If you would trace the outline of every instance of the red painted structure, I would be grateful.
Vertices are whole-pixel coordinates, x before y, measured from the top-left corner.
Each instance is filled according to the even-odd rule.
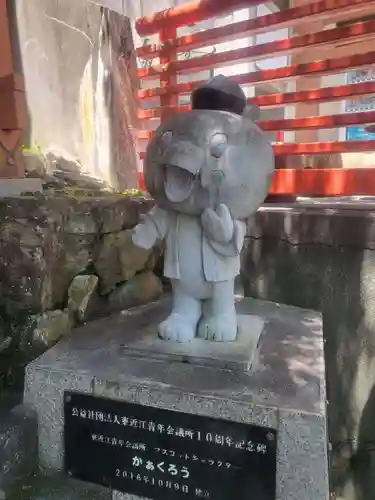
[[[24,175],[24,167],[21,153],[20,153],[22,130],[26,127],[28,119],[27,112],[24,81],[22,75],[16,73],[14,68],[9,25],[9,14],[7,11],[7,4],[6,0],[0,0],[0,178],[22,178]]]
[[[158,78],[161,82],[158,87],[139,90],[138,96],[142,104],[151,99],[160,98],[160,107],[139,110],[139,119],[143,126],[139,133],[140,142],[144,144],[152,134],[149,124],[156,118],[165,119],[173,113],[186,111],[190,107],[178,105],[178,96],[188,94],[199,85],[201,81],[178,83],[178,75],[288,54],[292,56],[292,62],[289,66],[252,72],[233,76],[234,80],[243,85],[255,85],[290,80],[319,82],[322,76],[370,67],[375,64],[375,20],[357,20],[375,13],[375,0],[323,0],[306,3],[302,0],[295,0],[293,8],[260,17],[194,33],[190,35],[177,36],[177,27],[228,14],[236,10],[264,3],[262,0],[201,0],[192,2],[137,20],[136,27],[139,35],[146,36],[158,33],[160,37],[160,44],[146,44],[137,50],[138,57],[145,60],[161,58],[149,68],[140,68],[137,73],[141,81]],[[370,152],[375,151],[375,140],[352,141],[279,143],[285,131],[311,131],[365,124],[371,127],[375,122],[375,111],[319,116],[301,116],[291,119],[259,121],[259,125],[265,130],[277,132],[277,141],[274,146],[279,165],[283,157],[306,155]],[[316,196],[329,196],[358,194],[375,196],[375,168],[359,169],[284,169],[276,171],[271,194],[296,194]],[[264,108],[294,104],[299,107],[375,94],[375,81],[327,87],[318,86],[292,92],[262,95],[248,100]],[[295,29],[292,37],[285,39],[188,59],[178,59],[179,53],[286,27]],[[318,56],[329,55],[321,60],[300,62],[299,56],[304,52]],[[344,42],[350,48],[346,51],[337,50]],[[336,23],[350,20],[349,24],[337,27]],[[353,52],[352,47],[362,47],[358,53]]]

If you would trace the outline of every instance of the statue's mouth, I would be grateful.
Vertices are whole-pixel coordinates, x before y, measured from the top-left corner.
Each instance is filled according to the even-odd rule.
[[[190,172],[184,169],[174,165],[166,165],[164,170],[165,174],[164,182],[165,194],[169,201],[176,203],[185,201],[190,195],[193,189],[196,176]]]

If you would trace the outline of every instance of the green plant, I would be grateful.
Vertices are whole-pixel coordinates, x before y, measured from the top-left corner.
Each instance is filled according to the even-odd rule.
[[[125,196],[136,196],[147,197],[148,195],[148,193],[143,191],[139,189],[128,189],[124,191],[119,193]]]
[[[30,153],[39,154],[39,156],[42,152],[42,149],[40,144],[39,143],[35,141],[30,147],[26,147],[25,145],[20,146],[23,153]]]

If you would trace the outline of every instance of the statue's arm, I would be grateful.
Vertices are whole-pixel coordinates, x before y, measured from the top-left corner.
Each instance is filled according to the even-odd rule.
[[[134,244],[139,247],[145,249],[151,249],[157,241],[163,240],[166,236],[168,223],[168,216],[167,212],[154,205],[154,208],[149,212],[141,217],[141,221],[133,230],[132,239]]]
[[[225,257],[234,257],[239,255],[243,246],[245,236],[246,228],[245,222],[238,220],[233,220],[228,209],[225,205],[220,205],[216,210],[208,209],[203,213],[201,219],[203,231],[209,244],[216,252]]]

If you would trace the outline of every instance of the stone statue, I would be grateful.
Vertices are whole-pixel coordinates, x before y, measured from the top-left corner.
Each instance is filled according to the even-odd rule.
[[[240,254],[244,241],[247,218],[254,214],[267,195],[274,170],[274,158],[272,146],[265,134],[254,124],[257,108],[246,105],[246,97],[239,86],[224,76],[218,76],[195,91],[192,96],[192,111],[177,114],[159,126],[149,143],[144,164],[144,173],[146,188],[155,199],[156,205],[133,231],[133,243],[142,248],[149,249],[162,240],[165,245],[164,275],[171,280],[173,292],[173,309],[168,318],[159,325],[159,335],[166,340],[182,342],[192,341],[196,336],[209,340],[227,342],[236,340],[237,324],[234,296],[234,281],[240,270]]]

